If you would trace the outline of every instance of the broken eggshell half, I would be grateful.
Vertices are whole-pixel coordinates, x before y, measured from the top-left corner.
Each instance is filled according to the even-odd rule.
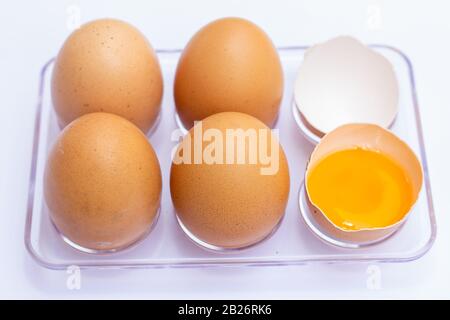
[[[398,109],[399,92],[397,79],[392,64],[381,54],[351,37],[341,36],[320,44],[314,45],[305,52],[304,60],[299,69],[294,89],[294,116],[296,111],[300,113],[299,119],[303,122],[302,130],[316,137],[312,142],[316,142],[325,134],[339,126],[348,123],[371,123],[387,128],[394,122]]]
[[[421,189],[423,178],[422,167],[417,157],[408,145],[402,140],[390,131],[377,125],[369,124],[348,124],[339,127],[324,136],[316,147],[312,153],[305,174],[304,193],[299,196],[306,198],[306,205],[302,206],[303,210],[308,210],[308,213],[302,212],[304,219],[314,219],[315,229],[320,229],[318,234],[317,230],[313,230],[319,237],[333,244],[348,247],[360,247],[380,242],[399,229],[406,220],[419,195]],[[363,228],[355,230],[344,229],[334,224],[320,208],[311,199],[308,192],[308,179],[310,171],[318,163],[329,155],[339,151],[357,148],[358,147],[368,149],[380,152],[388,156],[399,164],[402,168],[410,181],[412,189],[412,199],[409,210],[405,213],[401,219],[390,225],[383,227],[379,227]]]

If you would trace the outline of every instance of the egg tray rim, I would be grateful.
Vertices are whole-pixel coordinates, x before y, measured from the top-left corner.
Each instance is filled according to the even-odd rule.
[[[399,55],[407,65],[412,93],[412,98],[415,114],[420,152],[419,156],[422,164],[424,175],[424,184],[430,222],[430,237],[424,245],[415,251],[404,256],[400,257],[394,255],[378,254],[368,254],[362,255],[357,258],[352,254],[310,255],[306,258],[290,257],[291,258],[281,257],[259,258],[233,257],[217,259],[216,257],[188,259],[181,262],[174,259],[161,259],[156,262],[152,262],[135,260],[131,262],[126,259],[110,261],[102,260],[95,261],[73,260],[68,263],[58,263],[50,261],[40,255],[33,245],[31,237],[32,229],[35,186],[39,145],[39,135],[41,127],[45,74],[54,61],[55,57],[45,63],[39,74],[38,98],[36,107],[30,176],[25,224],[24,243],[27,251],[37,264],[50,270],[66,270],[70,265],[75,265],[82,269],[145,269],[168,268],[189,268],[257,266],[278,266],[303,265],[315,263],[320,264],[353,263],[397,263],[414,261],[425,255],[431,248],[435,242],[437,229],[426,155],[419,106],[417,96],[413,67],[411,61],[406,54],[393,46],[381,44],[370,44],[368,47],[389,50]],[[305,50],[311,46],[285,46],[277,48],[278,52],[283,52]],[[183,49],[156,49],[157,54],[180,54]]]

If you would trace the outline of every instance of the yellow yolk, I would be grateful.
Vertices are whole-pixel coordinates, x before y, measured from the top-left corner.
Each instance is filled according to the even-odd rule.
[[[394,160],[382,153],[367,149],[357,148],[335,152],[322,159],[308,172],[307,182],[307,192],[312,203],[324,213],[333,224],[345,230],[358,230],[368,228],[380,228],[389,226],[401,220],[408,212],[413,202],[412,186],[404,169]]]

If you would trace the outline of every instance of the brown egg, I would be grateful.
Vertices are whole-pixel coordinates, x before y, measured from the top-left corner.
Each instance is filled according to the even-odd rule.
[[[252,22],[238,18],[223,18],[215,21],[207,25],[195,34],[187,45],[182,54],[177,67],[174,88],[174,98],[179,117],[183,124],[188,129],[192,127],[195,120],[199,120],[216,113],[230,111],[243,112],[251,115],[262,121],[268,126],[272,127],[277,118],[283,93],[283,71],[277,51],[267,34]]]
[[[44,187],[45,199],[50,212],[51,219],[62,234],[71,241],[84,248],[95,250],[114,250],[126,247],[141,238],[148,231],[157,214],[160,204],[162,182],[159,163],[155,152],[143,133],[134,124],[123,118],[109,113],[92,113],[78,118],[63,130],[50,152],[46,165]]]
[[[215,248],[242,248],[256,243],[268,236],[278,225],[284,213],[288,198],[290,182],[288,165],[283,150],[269,128],[256,118],[242,113],[226,112],[213,115],[197,123],[184,138],[175,154],[171,169],[170,183],[172,199],[180,222],[195,238]]]
[[[122,21],[111,19],[101,19],[86,24],[71,34],[62,47],[56,59],[52,79],[52,100],[61,125],[65,126],[73,120],[87,113],[96,112],[108,112],[122,116],[136,124],[143,132],[147,132],[157,120],[160,110],[163,88],[163,84],[160,66],[156,55],[150,44],[146,39],[136,28]]]

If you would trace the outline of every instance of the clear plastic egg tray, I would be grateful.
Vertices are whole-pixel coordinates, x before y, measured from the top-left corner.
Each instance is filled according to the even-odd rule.
[[[80,252],[64,242],[51,223],[43,195],[43,174],[48,151],[60,131],[50,98],[50,82],[53,64],[53,60],[45,64],[41,72],[37,105],[25,232],[25,244],[29,253],[38,264],[51,269],[64,269],[73,264],[82,268],[124,268],[201,267],[296,265],[318,263],[367,262],[406,262],[420,258],[431,248],[436,236],[436,228],[418,105],[416,96],[413,71],[410,60],[399,50],[385,45],[372,45],[374,49],[387,57],[394,67],[399,84],[400,94],[399,113],[391,129],[411,146],[422,162],[424,173],[424,183],[420,196],[407,221],[394,235],[378,244],[358,249],[340,248],[324,242],[315,235],[304,221],[300,212],[299,193],[307,161],[314,146],[302,134],[293,115],[293,87],[297,72],[307,46],[279,48],[285,76],[285,91],[277,126],[279,130],[280,140],[287,156],[290,170],[291,188],[284,219],[272,236],[261,243],[245,250],[225,253],[208,251],[196,245],[184,233],[178,224],[170,196],[169,179],[171,160],[171,151],[177,142],[171,139],[172,132],[177,129],[173,96],[173,81],[180,50],[157,50],[163,72],[164,82],[164,95],[160,122],[149,138],[158,155],[161,166],[163,181],[162,201],[159,219],[151,233],[144,239],[129,249],[115,253],[99,255]]]

